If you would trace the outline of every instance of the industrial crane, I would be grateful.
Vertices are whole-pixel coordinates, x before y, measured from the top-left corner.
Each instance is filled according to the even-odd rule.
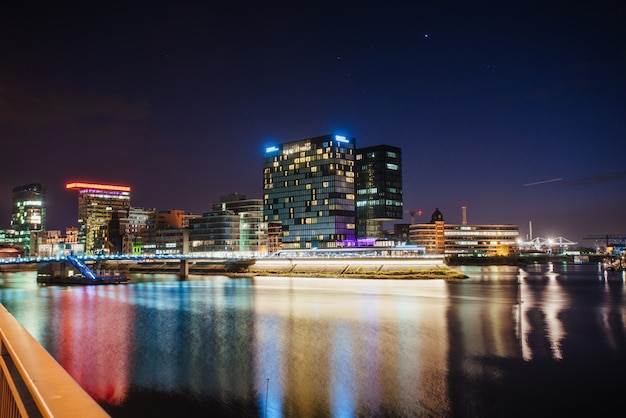
[[[422,214],[422,210],[413,211],[409,211],[405,210],[404,213],[409,213],[411,218],[411,224],[414,224],[414,216],[416,215],[421,216]]]

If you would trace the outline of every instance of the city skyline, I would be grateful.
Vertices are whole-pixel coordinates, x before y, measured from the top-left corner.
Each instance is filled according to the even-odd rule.
[[[11,189],[19,184],[42,183],[48,192],[48,229],[63,229],[77,222],[75,195],[62,187],[71,180],[133,185],[133,205],[202,213],[222,196],[237,192],[252,198],[262,198],[262,155],[267,146],[328,134],[355,137],[359,148],[385,143],[403,149],[405,223],[409,223],[409,211],[422,211],[421,223],[438,207],[450,223],[460,223],[462,206],[467,206],[468,223],[518,224],[523,237],[532,221],[534,236],[562,236],[590,247],[583,236],[626,233],[626,172],[623,167],[626,126],[626,37],[624,5],[609,1],[575,6],[550,1],[512,5],[493,2],[430,4],[365,2],[321,2],[309,5],[250,2],[201,6],[185,2],[78,6],[64,9],[43,4],[36,15],[21,3],[1,6],[0,49],[7,58],[0,67],[0,134],[4,161],[0,177],[0,228],[9,228]]]

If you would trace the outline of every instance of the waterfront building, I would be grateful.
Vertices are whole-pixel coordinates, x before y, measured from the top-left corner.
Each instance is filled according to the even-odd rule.
[[[250,253],[267,254],[267,225],[263,220],[263,203],[262,199],[249,199],[244,195],[235,193],[227,196],[222,196],[219,203],[215,203],[212,208],[214,212],[224,212],[228,211],[232,212],[240,217],[239,226],[239,252]]]
[[[121,210],[113,212],[111,220],[109,224],[109,240],[112,246],[110,252],[118,254],[142,254],[143,245],[151,242],[154,237],[154,233],[156,221],[155,209],[152,208],[146,209],[139,207],[131,207],[127,210]]]
[[[355,159],[357,239],[379,239],[385,236],[382,222],[403,219],[402,163],[400,148],[387,145],[380,145],[357,149]]]
[[[45,229],[46,211],[46,192],[40,183],[34,183],[15,187],[12,192],[12,206],[11,229],[15,231],[13,239],[13,245],[23,249],[26,256],[30,255],[30,236],[32,231],[40,231]]]
[[[66,184],[66,190],[78,190],[78,210],[79,240],[85,244],[85,254],[94,254],[108,253],[110,250],[108,225],[112,218],[112,213],[121,210],[127,211],[130,207],[130,194],[131,190],[130,186],[75,182]]]
[[[437,208],[433,214],[429,223],[409,225],[409,234],[410,242],[418,246],[424,246],[428,254],[442,254],[454,256],[506,256],[516,251],[519,235],[519,229],[518,225],[502,224],[493,224],[475,225],[467,224],[465,218],[461,224],[446,224],[441,211]]]
[[[135,239],[131,244],[125,246],[132,245],[134,253],[141,253],[145,255],[176,254],[186,254],[189,250],[188,230],[191,221],[200,217],[200,215],[188,213],[182,210],[171,210],[155,212],[152,209],[146,220],[146,227],[139,240]]]
[[[25,255],[23,247],[15,248],[14,243],[16,242],[17,232],[13,229],[0,229],[0,249],[13,249],[16,251],[7,251],[4,253],[5,255],[10,254],[14,254],[18,257],[24,257]]]
[[[64,235],[62,235],[60,230],[51,230],[35,231],[31,233],[31,257],[44,257],[57,258],[72,255],[84,255],[84,243],[79,242],[78,237],[78,227],[67,227]]]
[[[263,222],[280,222],[282,227],[282,248],[330,248],[354,245],[356,236],[355,182],[354,164],[355,152],[355,138],[336,135],[327,135],[290,142],[266,148],[263,160]]]
[[[213,211],[203,213],[201,217],[191,220],[189,227],[189,250],[193,253],[201,253],[224,252],[232,253],[240,251],[240,216],[232,211]]]
[[[237,255],[267,255],[266,233],[266,224],[262,220],[262,199],[248,199],[245,195],[234,193],[220,198],[220,202],[212,204],[212,210],[195,219],[190,220],[189,227],[189,252],[194,253],[237,253]]]
[[[186,229],[172,228],[167,229],[156,229],[149,243],[141,246],[143,255],[166,255],[188,254],[188,232]]]

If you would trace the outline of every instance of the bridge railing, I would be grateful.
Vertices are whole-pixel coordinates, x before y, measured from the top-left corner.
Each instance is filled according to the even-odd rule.
[[[4,307],[0,304],[0,418],[29,417],[110,417],[79,385]]]

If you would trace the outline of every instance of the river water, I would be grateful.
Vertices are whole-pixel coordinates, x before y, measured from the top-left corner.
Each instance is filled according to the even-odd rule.
[[[522,268],[505,266],[457,267],[471,278],[463,281],[422,280],[418,281],[263,277],[230,279],[222,276],[193,276],[185,282],[172,275],[135,275],[130,284],[76,287],[37,285],[35,272],[0,274],[0,301],[112,417],[190,417],[227,416],[248,417],[470,417],[574,415],[610,416],[620,414],[626,377],[626,301],[624,272],[604,272],[598,264],[569,264],[537,264]]]

